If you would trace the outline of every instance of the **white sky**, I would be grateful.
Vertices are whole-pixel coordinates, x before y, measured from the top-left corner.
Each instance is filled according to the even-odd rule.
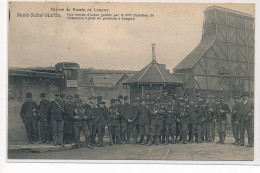
[[[199,44],[202,32],[203,16],[203,11],[210,6],[215,5],[236,10],[250,14],[254,16],[254,4],[196,4],[188,3],[184,4],[178,3],[76,3],[17,3],[10,3],[11,15],[11,19],[9,25],[9,66],[16,67],[54,66],[58,62],[75,62],[79,63],[81,68],[93,67],[99,69],[132,70],[139,70],[151,61],[151,43],[156,43],[157,62],[166,64],[168,69],[172,69],[188,54]],[[65,19],[37,18],[16,18],[18,12],[24,13],[49,12],[51,7],[66,8],[66,7],[85,8],[109,8],[111,13],[153,13],[155,18],[140,18],[133,22],[117,21],[78,21],[66,20],[66,12],[62,13]]]

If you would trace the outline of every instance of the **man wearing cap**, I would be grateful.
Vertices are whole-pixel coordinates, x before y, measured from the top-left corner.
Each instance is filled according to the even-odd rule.
[[[50,124],[51,120],[50,115],[50,103],[46,98],[46,94],[44,93],[42,93],[40,94],[41,100],[39,104],[40,123],[40,129],[41,135],[40,133],[41,143],[45,143],[49,144],[50,143],[49,139],[51,138],[49,137],[50,131]]]
[[[219,136],[219,141],[216,143],[220,143],[224,144],[226,133],[226,128],[227,118],[226,114],[230,113],[230,110],[227,104],[223,103],[224,97],[222,96],[221,95],[220,99],[216,100],[216,119],[217,129]]]
[[[90,134],[88,126],[88,122],[87,122],[90,116],[86,113],[85,109],[82,104],[82,100],[81,99],[77,99],[75,103],[76,103],[75,107],[74,118],[74,123],[75,135],[77,146],[79,149],[80,147],[80,136],[81,130],[83,133],[85,138],[85,142],[86,148],[94,149],[92,148],[94,147],[90,146]]]
[[[203,126],[203,123],[205,115],[205,111],[203,107],[203,100],[201,99],[199,99],[197,105],[196,112],[197,118],[196,131],[197,137],[196,141],[197,143],[201,143],[202,142],[203,128],[202,130]]]
[[[195,142],[193,140],[196,132],[197,118],[196,109],[194,105],[194,101],[192,100],[190,100],[190,103],[186,110],[187,112],[188,117],[189,121],[189,127],[188,125],[189,131],[189,140],[187,140],[191,143]]]
[[[151,124],[150,133],[150,137],[149,141],[147,145],[149,146],[153,144],[154,142],[154,144],[158,145],[158,140],[160,135],[163,127],[163,119],[165,115],[165,108],[164,104],[161,104],[160,100],[157,99],[154,106],[152,106],[149,113],[151,117]]]
[[[149,116],[149,105],[145,103],[145,100],[142,100],[141,103],[139,117],[138,116],[139,120],[140,137],[140,144],[143,145],[147,144],[148,143],[150,128],[150,122],[151,120]]]
[[[120,115],[118,111],[118,109],[115,102],[117,101],[115,99],[111,99],[111,106],[109,107],[109,111],[108,111],[109,116],[107,117],[109,117],[110,127],[112,138],[114,144],[116,143],[121,144],[122,142],[121,143],[120,130]]]
[[[88,112],[89,116],[88,125],[90,133],[90,137],[91,143],[92,146],[96,146],[96,142],[95,140],[97,131],[98,115],[96,111],[96,108],[98,107],[95,106],[93,101],[90,101],[89,104],[86,105],[86,112]]]
[[[133,114],[131,118],[130,117],[131,121],[131,122],[129,126],[130,136],[131,137],[135,138],[133,139],[135,140],[131,143],[135,144],[139,143],[137,141],[138,134],[137,133],[137,126],[139,125],[139,121],[137,125],[138,118],[139,120],[140,110],[138,104],[138,100],[134,99],[132,105],[133,110]]]
[[[248,100],[249,94],[245,93],[242,96],[243,99],[241,103],[240,104],[239,113],[237,118],[239,122],[240,126],[240,146],[244,146],[244,137],[245,129],[247,130],[248,138],[248,147],[253,147],[254,142],[254,138],[253,131],[254,131],[253,124],[254,114],[253,116],[254,110],[254,106],[253,102],[252,102]]]
[[[216,115],[216,103],[215,105],[213,98],[214,100],[214,96],[210,95],[208,98],[208,103],[206,105],[205,110],[206,108],[206,112],[208,119],[208,126],[209,126],[208,128],[209,130],[207,134],[208,142],[214,142],[215,138],[215,123],[216,119],[214,118],[216,118],[215,113]]]
[[[59,97],[60,97],[60,94],[58,93],[56,93],[54,94],[55,100],[51,102],[50,108],[53,130],[53,138],[54,146],[55,146],[59,145],[64,146],[63,144],[64,120],[65,107]]]
[[[178,101],[177,100],[176,104],[178,108],[178,114],[176,118],[177,118],[176,121],[176,135],[175,142],[179,142],[182,141],[182,132],[181,127],[180,116],[179,118],[180,114],[180,110],[179,109],[181,104],[184,105],[184,100],[182,96],[179,96]]]
[[[176,129],[176,117],[178,113],[177,107],[174,104],[172,99],[170,98],[169,97],[165,110],[166,108],[166,111],[164,119],[165,129],[166,139],[165,144],[167,145],[169,142],[169,137],[171,137],[172,141],[172,143],[175,143]]]
[[[121,113],[122,113],[121,130],[121,138],[123,143],[125,144],[126,142],[129,143],[130,143],[130,139],[131,129],[130,129],[133,125],[134,122],[136,118],[135,116],[134,118],[133,107],[130,103],[130,99],[129,101],[128,96],[125,96],[124,99],[124,103],[122,107]]]
[[[239,127],[239,123],[237,117],[239,113],[240,102],[240,98],[237,96],[235,96],[234,99],[234,105],[232,107],[231,121],[232,125],[232,129],[235,140],[236,141],[232,144],[237,145],[239,144],[239,132],[240,128]]]
[[[98,145],[96,146],[100,147],[104,146],[103,144],[103,140],[105,132],[105,127],[108,121],[108,109],[107,109],[104,101],[100,101],[99,100],[98,105],[96,109],[96,111],[98,118],[97,126],[98,134]]]
[[[22,119],[25,126],[28,139],[30,144],[33,144],[35,140],[35,135],[36,137],[35,131],[33,129],[33,120],[37,115],[37,111],[38,107],[36,103],[37,102],[32,101],[32,93],[28,92],[27,94],[26,92],[26,101],[27,102],[23,103],[20,113],[20,115]]]
[[[65,105],[65,109],[64,122],[64,135],[63,142],[67,144],[69,144],[73,143],[74,139],[74,118],[75,108],[75,104],[72,99],[73,99],[73,96],[69,95],[67,97],[67,101]]]

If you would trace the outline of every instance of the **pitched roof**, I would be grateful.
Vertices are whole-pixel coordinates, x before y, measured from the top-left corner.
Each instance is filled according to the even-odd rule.
[[[166,69],[164,68],[154,60],[149,64],[134,75],[123,82],[124,84],[135,83],[149,83],[166,84],[183,84],[183,82],[178,78],[172,74]]]
[[[189,54],[174,68],[174,70],[185,69],[193,68],[193,67],[207,51],[213,44],[216,36],[213,34],[208,34],[203,36],[201,41],[199,45]]]

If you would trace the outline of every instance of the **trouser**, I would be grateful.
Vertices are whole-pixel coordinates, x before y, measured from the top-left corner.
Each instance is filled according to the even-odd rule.
[[[235,142],[238,143],[239,142],[240,134],[239,136],[240,132],[239,134],[240,129],[240,125],[238,123],[237,125],[235,121],[232,121],[232,127],[233,135],[235,139]]]
[[[209,134],[208,137],[209,135],[209,140],[215,140],[215,123],[214,119],[210,119],[212,120],[209,120]]]
[[[85,138],[85,142],[89,142],[87,140],[89,139],[90,135],[90,133],[87,125],[85,124],[86,125],[78,126],[74,126],[75,134],[75,139],[78,144],[80,141],[80,134],[82,130],[83,133]]]
[[[188,127],[188,123],[184,122],[181,122],[181,128],[183,140],[185,143],[187,140],[187,135],[189,132]]]
[[[254,138],[253,140],[254,136],[253,135],[253,122],[251,118],[250,120],[246,121],[241,121],[240,124],[240,143],[243,144],[244,144],[244,137],[245,129],[247,130],[248,138],[248,143],[249,145],[253,145],[254,141],[253,143]]]
[[[46,121],[40,121],[40,137],[42,142],[44,142],[49,141],[50,127],[50,122]]]
[[[196,125],[196,130],[197,138],[196,142],[199,142],[200,144],[201,140],[202,128],[202,123],[200,122],[199,121]]]
[[[221,139],[222,137],[222,141],[220,142],[224,142],[226,134],[226,124],[227,120],[223,120],[215,122],[217,123],[217,131],[220,137]]]
[[[63,132],[64,124],[64,120],[60,120],[56,121],[54,119],[53,124],[53,138],[54,144],[58,144],[63,142],[63,134],[64,130]]]
[[[176,122],[171,123],[169,124],[170,123],[165,124],[165,134],[167,135],[176,136]]]
[[[121,141],[120,137],[121,139],[120,134],[120,123],[111,123],[110,126],[111,130],[110,128],[111,132],[111,133],[114,143],[115,141],[115,136],[119,142],[120,139]]]
[[[201,125],[201,137],[202,141],[208,141],[209,139],[209,130],[210,132],[209,127],[209,122],[207,121],[203,121]]]
[[[33,118],[32,121],[32,125],[33,131],[34,141],[39,141],[39,123],[36,118]]]
[[[95,143],[96,134],[97,130],[97,121],[95,120],[89,120],[88,123],[89,132],[90,132],[91,143]]]
[[[150,131],[150,125],[148,124],[140,124],[139,127],[139,132],[140,136],[149,135]]]
[[[73,142],[74,138],[74,124],[73,120],[64,120],[64,137],[63,141],[67,143]]]
[[[182,123],[178,122],[176,124],[176,141],[179,135],[180,136],[180,140],[182,140],[182,135],[181,124]]]
[[[106,125],[105,121],[99,121],[98,124],[98,128],[97,126],[98,132],[98,144],[102,145],[103,144],[103,140],[105,132],[105,125]]]
[[[162,126],[161,134],[159,138],[160,141],[164,143],[165,141],[165,134],[166,136],[165,129],[165,123],[163,123],[163,128]]]
[[[150,132],[150,136],[154,137],[155,136],[160,136],[161,134],[161,133],[163,126],[163,122],[155,120],[152,120],[151,123]]]
[[[194,135],[195,137],[196,129],[196,125],[198,124],[194,123],[190,123],[189,126],[189,136],[190,134],[189,139],[191,141],[193,141]]]
[[[26,132],[29,142],[35,141],[34,140],[34,134],[32,121],[27,119],[24,119],[23,121],[25,126]]]
[[[136,123],[136,135],[139,136],[140,134],[140,124],[138,123]]]

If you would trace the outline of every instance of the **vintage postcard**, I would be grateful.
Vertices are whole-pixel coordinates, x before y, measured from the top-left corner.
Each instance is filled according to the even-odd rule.
[[[142,2],[15,2],[9,1],[8,37],[8,161],[48,161],[52,160],[105,161],[141,161],[148,163],[152,161],[204,161],[222,161],[244,163],[253,163],[256,146],[254,139],[254,100],[255,32],[255,3],[198,3]]]

